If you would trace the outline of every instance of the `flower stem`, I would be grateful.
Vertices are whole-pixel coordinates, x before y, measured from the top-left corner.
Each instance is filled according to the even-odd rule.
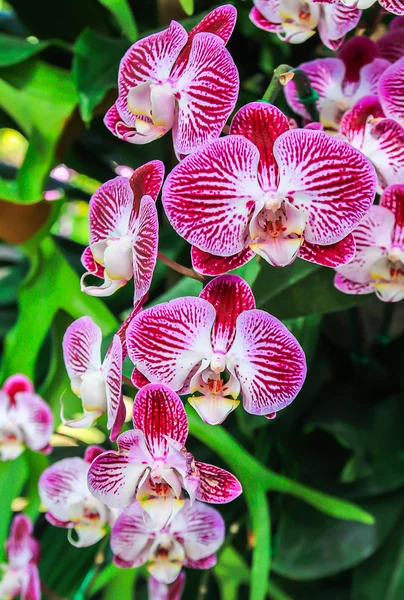
[[[263,101],[273,104],[275,101],[283,86],[294,76],[288,77],[289,74],[293,72],[293,68],[289,65],[285,64],[280,64],[274,71],[271,81],[264,94],[262,98]]]
[[[205,280],[204,276],[199,274],[195,270],[186,267],[174,261],[161,252],[158,252],[158,257],[162,262],[175,271],[181,274],[199,281],[204,282]]]

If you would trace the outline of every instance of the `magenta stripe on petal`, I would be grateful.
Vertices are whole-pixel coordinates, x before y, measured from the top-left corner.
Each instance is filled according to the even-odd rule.
[[[353,235],[350,234],[338,242],[330,245],[322,246],[310,243],[305,241],[299,251],[298,257],[310,262],[328,267],[338,267],[351,261],[355,255],[355,240]]]
[[[225,529],[224,520],[218,511],[214,508],[208,505],[198,501],[192,503],[188,500],[186,500],[183,508],[172,523],[170,525],[170,533],[182,542],[185,550],[186,558],[189,560],[197,561],[209,558],[216,552],[224,541]],[[211,467],[202,463],[198,463],[198,467],[202,466]]]
[[[53,432],[53,415],[50,406],[38,395],[27,392],[18,392],[15,397],[14,420],[23,432],[26,445],[32,450],[44,452],[47,455],[51,450],[49,444],[50,438]]]
[[[337,273],[334,280],[334,284],[337,289],[342,292],[347,294],[354,295],[359,295],[368,294],[374,292],[375,288],[373,282],[361,283],[357,283],[344,277],[341,273]]]
[[[283,29],[282,25],[278,23],[274,23],[269,21],[259,10],[255,5],[249,13],[249,17],[252,22],[259,28],[266,31],[273,33],[281,33]]]
[[[404,56],[386,70],[380,79],[379,84],[379,94],[382,106],[386,116],[404,122],[404,96],[403,92],[404,86]]]
[[[245,248],[235,255],[227,257],[218,257],[192,246],[191,251],[191,257],[194,270],[204,275],[213,276],[220,275],[237,268],[245,264],[255,257],[255,253],[249,248]]]
[[[227,471],[216,466],[196,461],[196,465],[200,473],[200,485],[196,493],[196,498],[208,503],[221,504],[230,502],[239,496],[242,492],[242,488],[241,484],[236,477]]]
[[[111,432],[111,440],[114,441],[119,434],[124,421],[126,411],[122,409],[123,401],[121,388],[122,384],[122,347],[120,339],[118,335],[114,335],[112,342],[108,350],[102,366],[106,381],[107,401],[107,408],[108,420],[107,425],[108,429],[114,428],[114,436]],[[118,417],[120,422],[117,423]]]
[[[404,154],[403,150],[404,144],[404,127],[399,123],[392,119],[382,119],[373,123],[369,123],[369,134],[365,137],[362,149],[363,153],[371,158],[378,176],[379,188],[384,189],[390,185],[398,183],[402,183],[404,176]]]
[[[144,297],[150,287],[157,258],[159,229],[157,210],[154,200],[149,196],[144,196],[141,201],[138,217],[130,225],[130,229],[133,234],[134,251],[133,256],[134,296],[134,303]]]
[[[376,119],[383,118],[384,115],[378,96],[365,96],[356,102],[352,109],[345,113],[341,120],[340,127],[340,133],[346,137],[350,144],[360,150],[362,149],[364,140],[366,126],[369,119]]]
[[[396,15],[400,15],[400,16],[404,15],[404,4],[403,0],[379,0],[380,5],[387,11]]]
[[[104,241],[110,236],[114,234],[119,237],[118,231],[121,224],[125,223],[124,228],[126,233],[127,224],[129,220],[129,216],[133,205],[133,193],[127,178],[119,176],[103,184],[93,195],[90,201],[89,210],[90,240],[90,245],[100,241]]]
[[[389,209],[395,215],[395,224],[392,239],[393,244],[398,246],[404,251],[404,184],[397,184],[389,187],[384,191],[380,202],[381,206]]]
[[[138,207],[143,196],[151,196],[155,202],[162,186],[165,171],[164,164],[159,160],[153,160],[137,168],[131,176],[129,181],[134,197],[134,208]]]
[[[69,378],[86,373],[90,369],[99,369],[101,365],[100,355],[101,349],[102,334],[100,329],[89,316],[84,316],[73,322],[67,329],[64,335],[63,342],[63,348],[64,360]]]
[[[81,262],[87,272],[99,278],[104,279],[104,267],[95,261],[91,249],[89,245],[83,252],[81,258]]]

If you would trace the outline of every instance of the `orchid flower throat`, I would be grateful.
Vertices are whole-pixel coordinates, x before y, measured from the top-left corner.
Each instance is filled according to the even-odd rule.
[[[293,206],[292,201],[281,196],[276,192],[271,192],[266,198],[257,203],[249,225],[250,237],[253,242],[262,242],[266,240],[274,240],[284,237],[292,238],[301,237],[305,226],[305,217],[299,209]]]
[[[176,81],[170,78],[165,81],[160,81],[159,83],[145,82],[136,86],[129,91],[127,98],[127,104],[128,110],[134,115],[137,133],[143,136],[147,137],[151,135],[157,138],[167,132],[173,125],[175,113],[175,103],[180,97],[180,93],[176,87]]]

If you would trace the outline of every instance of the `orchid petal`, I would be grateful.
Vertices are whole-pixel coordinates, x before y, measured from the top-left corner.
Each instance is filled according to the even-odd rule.
[[[153,531],[157,532],[168,527],[182,509],[184,504],[184,500],[176,498],[172,496],[159,496],[144,500],[138,500],[143,511],[143,516],[146,526]]]
[[[312,244],[308,242],[304,242],[299,251],[299,257],[307,261],[329,267],[339,267],[349,262],[354,258],[356,249],[354,236],[351,234],[334,244],[323,246]]]
[[[359,295],[368,294],[374,292],[375,290],[374,282],[360,283],[355,282],[347,278],[340,273],[337,273],[334,279],[334,284],[337,289],[342,292],[347,294],[354,295]]]
[[[38,569],[36,564],[29,564],[26,569],[26,573],[22,584],[21,593],[21,600],[41,600],[41,587]]]
[[[398,61],[391,65],[384,72],[379,81],[379,95],[384,112],[386,116],[392,119],[395,119],[404,123],[404,101],[403,97],[404,75],[404,56],[398,60]],[[404,11],[404,2],[403,4],[403,13]]]
[[[159,228],[157,211],[154,200],[149,196],[144,196],[141,200],[140,204],[139,215],[130,223],[129,227],[134,239],[133,266],[134,288],[134,302],[136,302],[146,294],[150,287],[157,258],[158,242],[158,234]]]
[[[94,257],[97,262],[103,262],[103,254],[98,252],[98,246],[92,246],[97,243],[103,242],[110,236],[119,237],[126,234],[130,215],[133,203],[133,194],[128,179],[121,176],[119,176],[106,182],[98,188],[91,198],[89,208],[90,242]]]
[[[205,558],[197,560],[188,559],[184,562],[184,566],[194,569],[210,569],[217,564],[217,558],[215,554],[213,554]]]
[[[104,118],[104,123],[109,130],[116,136],[121,139],[125,141],[131,142],[138,143],[139,136],[134,123],[130,125],[127,124],[123,121],[115,103],[107,112]]]
[[[350,144],[359,150],[362,149],[365,137],[365,131],[369,119],[379,119],[384,117],[383,111],[377,96],[372,96],[365,96],[355,103],[351,110],[347,111],[341,119],[340,128],[340,133],[346,137]]]
[[[198,249],[196,246],[192,246],[191,253],[192,265],[194,270],[204,275],[213,276],[220,275],[244,265],[252,259],[256,254],[249,248],[245,248],[235,255],[227,257],[218,257]]]
[[[131,176],[129,181],[134,197],[134,209],[137,213],[141,199],[145,196],[151,196],[155,202],[156,201],[163,182],[165,168],[163,163],[159,160],[152,160],[136,169]]]
[[[255,5],[249,13],[249,17],[253,24],[262,30],[267,31],[273,33],[281,33],[283,29],[281,24],[279,22],[280,18],[277,14],[273,17],[277,20],[274,22],[268,20],[260,11]],[[277,4],[279,5],[279,1]]]
[[[126,358],[127,354],[126,337],[126,332],[129,326],[133,319],[142,309],[143,305],[147,299],[147,295],[134,302],[134,306],[132,310],[122,324],[118,330],[117,333],[121,341],[122,349],[122,361]]]
[[[391,119],[382,119],[373,123],[371,121],[365,133],[364,141],[361,151],[368,157],[375,167],[378,177],[379,184],[378,191],[382,190],[391,185],[402,182],[404,177],[404,154],[402,150],[404,143],[404,127],[396,121]]]
[[[237,400],[207,391],[206,395],[197,396],[195,395],[188,398],[189,404],[193,407],[204,422],[213,425],[217,425],[223,423],[224,421],[231,412],[236,409],[240,402]]]
[[[101,366],[101,347],[102,335],[101,330],[90,317],[84,316],[73,322],[67,329],[64,335],[63,342],[63,354],[67,372],[74,392],[78,395],[80,390],[81,376],[91,371],[99,370]]]
[[[376,43],[380,52],[380,56],[384,58],[390,62],[390,63],[394,63],[402,57],[404,56],[404,39],[403,32],[398,28],[396,29],[392,29],[387,33],[379,38]]]
[[[168,584],[173,583],[180,573],[185,558],[184,549],[181,543],[174,538],[170,538],[170,547],[167,554],[162,556],[155,556],[155,560],[151,559],[147,566],[147,570],[154,578],[163,583]],[[160,543],[156,539],[155,544]],[[152,549],[152,556],[154,553]]]
[[[390,210],[393,214],[395,218],[395,223],[392,238],[392,242],[393,246],[397,246],[404,250],[404,184],[398,184],[388,187],[384,192],[380,201],[380,205]]]
[[[191,560],[196,561],[207,558],[214,554],[220,547],[224,541],[225,531],[225,526],[224,521],[219,512],[212,507],[200,502],[190,503],[190,501],[185,501],[184,507],[170,527],[170,533],[176,537],[182,540],[187,560]],[[213,472],[212,476],[217,476]]]
[[[126,508],[118,517],[112,530],[111,537],[111,548],[115,556],[123,559],[131,566],[139,566],[145,563],[149,558],[149,544],[154,538],[156,534],[145,526],[142,509],[139,504],[136,502]]]
[[[81,262],[87,272],[86,275],[90,274],[94,276],[99,278],[104,279],[104,274],[105,268],[94,260],[94,258],[90,246],[88,246],[84,251],[81,256]]]
[[[33,526],[30,518],[22,514],[18,514],[13,519],[11,527],[10,535],[5,545],[8,560],[11,567],[16,569],[25,567],[34,557],[33,551],[36,551],[35,542],[33,547],[32,541]]]
[[[5,394],[7,394],[10,400],[13,401],[15,394],[19,392],[23,392],[34,393],[34,388],[33,384],[29,378],[22,374],[16,374],[11,376],[3,383],[2,390]]]
[[[78,548],[83,548],[88,547],[95,544],[99,541],[105,536],[107,531],[105,526],[97,525],[91,525],[87,524],[83,525],[77,524],[79,525],[75,525],[74,529],[69,529],[67,535],[69,543]],[[75,532],[77,539],[73,537],[73,532]]]
[[[222,504],[230,502],[239,496],[242,492],[242,488],[241,484],[236,477],[227,471],[215,466],[197,461],[195,462],[200,474],[200,484],[196,494],[196,498],[204,502],[216,504]]]
[[[177,578],[172,584],[168,585],[160,582],[155,579],[151,576],[148,579],[148,590],[149,598],[155,600],[181,600],[182,596],[185,586],[185,573],[181,572]]]
[[[387,11],[396,15],[404,15],[404,4],[403,0],[379,0],[380,5]]]
[[[84,460],[89,464],[91,464],[95,458],[101,454],[106,450],[100,446],[93,445],[87,447],[84,454]]]
[[[83,409],[83,416],[77,419],[66,419],[64,413],[64,408],[63,403],[61,398],[60,402],[61,406],[60,413],[60,418],[63,425],[70,428],[87,428],[91,427],[98,418],[102,415],[104,411],[95,409],[95,410],[88,411],[85,409]]]
[[[271,237],[261,242],[251,243],[250,248],[270,264],[274,266],[282,267],[291,264],[297,256],[302,243],[303,243],[303,237],[288,238],[284,237],[273,238]]]
[[[362,11],[355,8],[346,6],[340,1],[335,3],[322,3],[321,8],[321,17],[318,24],[318,32],[323,43],[330,49],[335,50],[341,46],[347,33],[354,29],[358,24],[362,15]]]
[[[25,444],[31,449],[37,451],[41,451],[47,454],[51,451],[49,444],[50,438],[53,432],[53,417],[52,412],[48,404],[38,395],[26,392],[18,392],[15,397],[14,418],[16,423],[23,432]]]
[[[361,72],[364,66],[370,64],[379,57],[379,53],[378,48],[375,42],[369,38],[364,36],[355,36],[345,43],[338,54],[338,58],[343,61],[346,70],[344,77],[343,86],[345,91],[352,91],[361,79]]]
[[[123,401],[121,388],[122,382],[122,348],[120,339],[118,335],[114,335],[112,342],[108,350],[102,365],[102,369],[105,377],[107,400],[107,413],[108,417],[107,426],[109,430],[114,429],[114,433],[111,432],[111,441],[114,441],[119,434],[124,422],[126,412]]]

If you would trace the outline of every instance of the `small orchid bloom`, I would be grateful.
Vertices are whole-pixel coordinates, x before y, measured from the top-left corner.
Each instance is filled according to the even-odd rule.
[[[25,375],[17,374],[7,379],[0,391],[0,461],[12,460],[20,456],[26,447],[32,450],[46,454],[51,453],[50,438],[53,432],[53,417],[50,407],[39,395],[35,394],[32,382]]]
[[[39,543],[32,537],[33,527],[31,520],[23,514],[19,514],[14,517],[11,527],[10,537],[6,542],[5,547],[8,563],[0,566],[0,598],[6,600],[11,600],[18,597],[22,600],[40,600],[41,596],[40,583],[37,565],[39,557]]]
[[[341,121],[340,132],[351,145],[359,150],[371,161],[375,168],[378,180],[378,192],[380,193],[389,186],[404,181],[404,127],[394,119],[384,118],[385,114],[377,96],[365,96],[355,104],[351,110],[346,112]]]
[[[148,594],[149,600],[181,600],[185,585],[185,573],[181,572],[177,578],[173,583],[169,584],[162,583],[155,579],[154,577],[150,576],[148,580]]]
[[[43,471],[40,478],[38,487],[41,500],[46,508],[46,519],[54,526],[68,529],[68,539],[71,544],[77,547],[87,547],[96,543],[104,537],[107,532],[107,527],[115,522],[116,514],[92,495],[88,489],[87,482],[88,472],[92,461],[104,450],[99,447],[91,446],[87,448],[84,459],[78,457],[62,459]]]
[[[385,11],[398,15],[404,15],[404,4],[402,0],[341,0],[345,6],[350,7],[355,7],[359,9],[364,10],[372,6],[378,1],[380,5]],[[328,0],[331,2],[332,0]]]
[[[158,217],[155,202],[161,187],[164,174],[164,165],[156,159],[138,168],[129,179],[119,176],[105,183],[91,197],[89,210],[90,244],[85,250],[82,256],[82,263],[87,270],[81,280],[81,291],[93,296],[109,296],[133,278],[134,284],[134,300],[136,301],[146,294],[150,286],[157,257],[158,237]],[[85,279],[89,274],[105,280],[101,287],[85,285]]]
[[[174,168],[166,180],[162,195],[164,207],[174,229],[193,246],[192,255],[194,268],[203,274],[216,275],[240,266],[258,254],[273,266],[285,266],[294,261],[297,256],[318,264],[336,267],[350,260],[354,253],[354,243],[350,233],[366,213],[373,201],[375,193],[375,175],[373,167],[365,157],[346,142],[338,140],[319,130],[307,129],[290,129],[288,119],[280,110],[269,104],[256,102],[248,104],[238,111],[232,122],[229,135],[214,142],[187,158]]]
[[[216,563],[216,552],[224,541],[225,527],[223,519],[217,510],[198,501],[192,504],[190,500],[185,500],[184,507],[171,523],[157,533],[147,528],[143,520],[141,506],[135,502],[121,513],[116,522],[111,535],[111,547],[114,554],[114,562],[117,566],[125,568],[135,567],[145,564],[150,575],[158,582],[169,585],[177,581],[183,566],[196,569],[207,569],[213,567]],[[178,592],[167,598],[180,598]],[[182,585],[181,579],[177,587]],[[158,600],[154,595],[152,600]]]
[[[239,82],[237,69],[225,45],[231,35],[236,17],[236,9],[228,4],[211,11],[189,34],[179,23],[172,21],[168,29],[140,40],[129,49],[121,61],[118,78],[119,98],[105,116],[105,125],[119,138],[135,144],[145,144],[160,137],[172,128],[174,145],[177,156],[185,155],[219,136],[237,100]]]
[[[365,294],[375,292],[378,298],[385,302],[397,302],[404,299],[404,184],[397,184],[387,188],[382,195],[380,205],[372,206],[368,214],[354,232],[357,248],[355,259],[349,264],[338,269],[335,279],[335,286],[341,291],[348,294]]]
[[[331,3],[312,0],[253,0],[254,6],[250,13],[250,19],[259,28],[276,34],[283,41],[295,44],[303,43],[315,34],[317,28],[320,37],[325,46],[333,50],[338,49],[342,44],[346,34],[357,26],[361,16],[361,11],[356,8],[349,8],[339,2]]]
[[[376,41],[381,57],[386,59],[393,63],[395,62],[404,56],[404,17],[397,17],[391,21],[389,31]]]
[[[64,425],[74,428],[90,427],[103,413],[108,412],[107,428],[111,431],[110,438],[113,442],[120,433],[125,417],[126,411],[121,392],[122,374],[122,346],[119,336],[115,335],[102,364],[101,360],[101,350],[102,334],[101,330],[90,317],[85,316],[76,320],[67,328],[63,340],[63,350],[64,360],[73,393],[81,399],[84,413],[83,417],[77,420],[66,420],[63,413],[63,403],[61,407],[61,419]]]
[[[202,291],[199,298],[191,297],[181,298],[146,309],[134,318],[127,332],[127,342],[129,355],[135,366],[133,381],[135,386],[139,373],[152,382],[160,381],[182,394],[195,394],[188,400],[204,421],[213,425],[221,423],[239,404],[238,397],[241,393],[245,410],[251,414],[272,415],[290,404],[302,387],[306,372],[305,354],[297,341],[281,322],[267,313],[255,308],[255,301],[251,289],[243,279],[234,275],[225,275],[212,280]]]
[[[226,471],[215,466],[195,461],[184,445],[188,435],[188,424],[184,407],[179,397],[166,386],[160,384],[144,386],[137,394],[133,408],[133,420],[134,430],[125,432],[117,439],[118,451],[105,452],[96,458],[90,468],[88,476],[88,486],[93,495],[108,506],[115,508],[123,508],[136,501],[139,503],[139,515],[143,514],[144,525],[155,531],[160,531],[169,525],[184,506],[185,501],[182,496],[182,489],[186,491],[191,500],[198,499],[210,503],[228,503],[241,494],[241,485],[235,477]]]
[[[380,57],[379,49],[373,41],[365,37],[358,36],[352,39],[343,46],[337,58],[323,58],[304,63],[298,67],[308,75],[312,88],[320,95],[316,103],[322,124],[328,129],[338,130],[342,115],[364,96],[377,94],[379,81],[382,74],[391,64],[385,59]],[[310,115],[303,103],[299,100],[296,86],[292,79],[285,87],[285,96],[291,108],[298,114],[310,121]]]

